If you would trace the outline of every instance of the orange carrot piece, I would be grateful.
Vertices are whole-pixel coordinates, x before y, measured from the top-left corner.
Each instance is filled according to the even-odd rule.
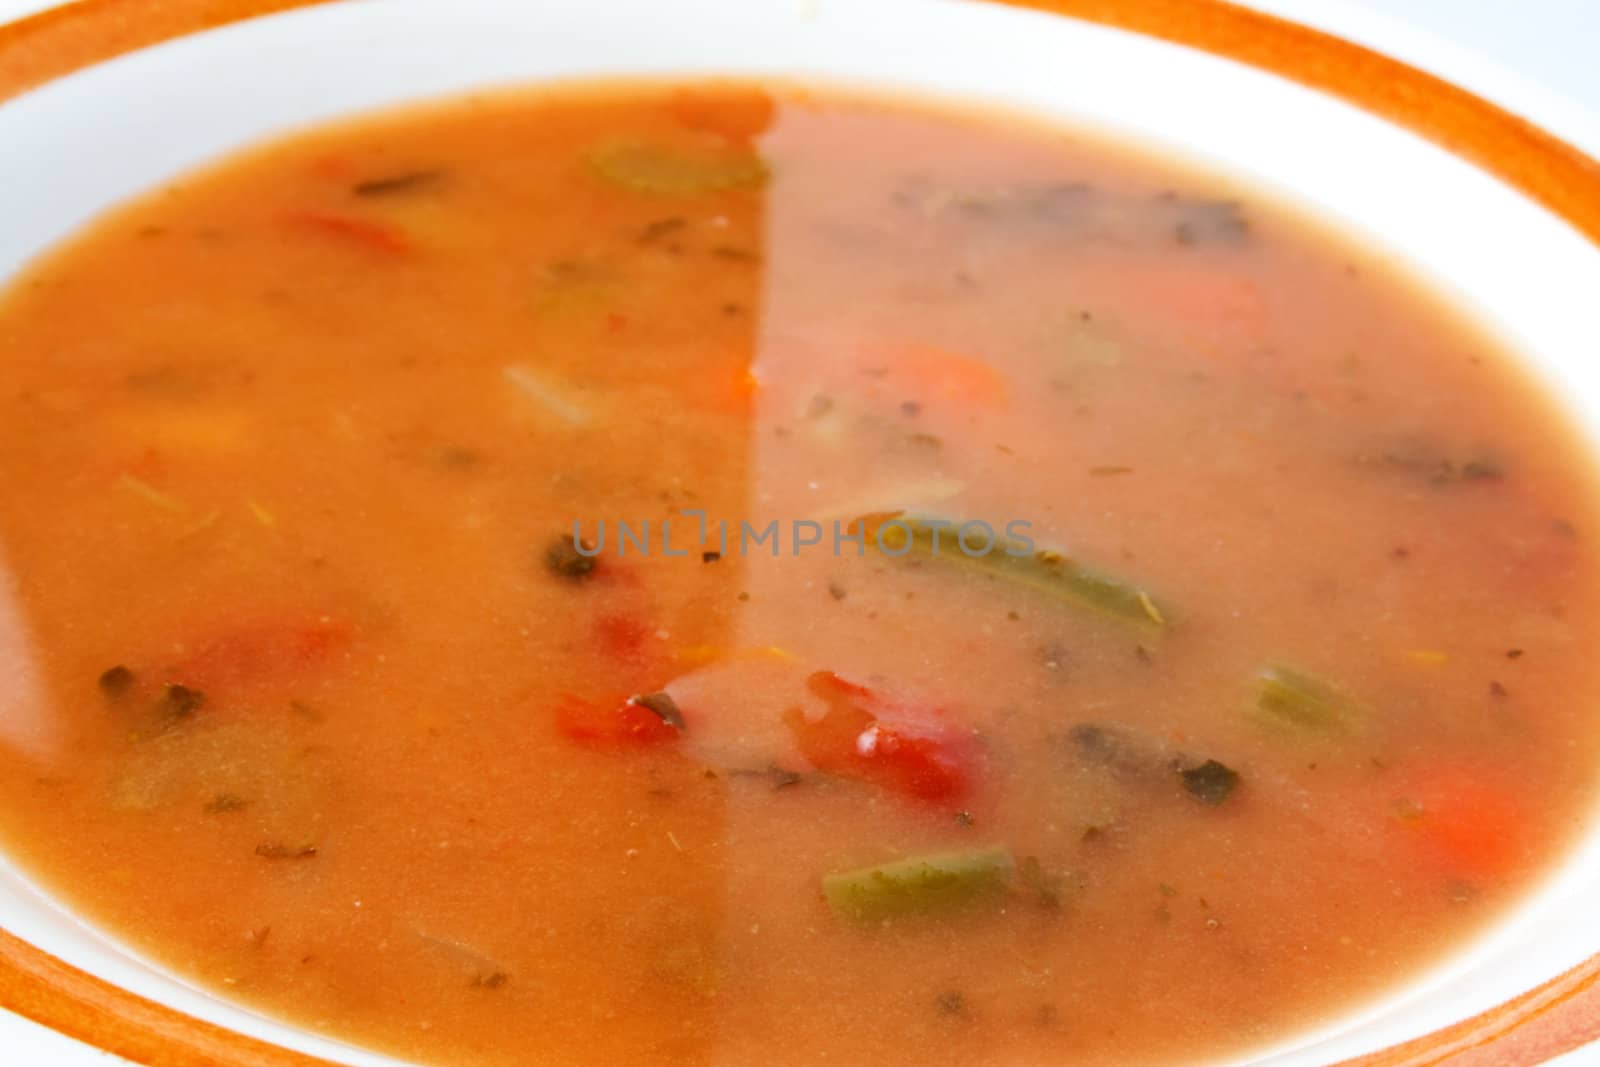
[[[396,228],[379,223],[343,215],[313,211],[299,211],[288,216],[288,222],[294,227],[322,234],[371,251],[392,256],[411,252],[412,246],[408,238]]]
[[[1426,770],[1413,778],[1403,798],[1412,805],[1402,822],[1415,833],[1424,849],[1449,870],[1467,879],[1498,879],[1512,874],[1528,848],[1527,834],[1531,828],[1522,803],[1514,792],[1491,772],[1478,767],[1456,766]]]
[[[1004,409],[1009,399],[1009,385],[1004,375],[985,360],[929,344],[913,343],[865,355],[865,365],[883,365],[888,377],[896,386],[927,400],[974,408]]]

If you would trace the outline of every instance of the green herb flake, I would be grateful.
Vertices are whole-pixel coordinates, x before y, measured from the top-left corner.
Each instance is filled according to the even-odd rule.
[[[996,847],[978,851],[922,856],[876,866],[831,874],[822,878],[822,891],[828,907],[838,919],[875,924],[895,919],[946,914],[966,910],[990,899],[998,899],[1010,880],[1016,863],[1007,849]]]
[[[1258,719],[1299,729],[1337,733],[1350,730],[1359,710],[1353,701],[1331,685],[1316,677],[1282,665],[1270,665],[1258,672],[1256,679],[1257,693],[1251,710]]]

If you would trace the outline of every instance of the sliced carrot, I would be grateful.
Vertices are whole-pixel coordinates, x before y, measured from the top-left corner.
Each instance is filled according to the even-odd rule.
[[[645,705],[626,698],[585,699],[564,693],[555,703],[554,719],[557,730],[571,740],[588,747],[610,749],[652,746],[677,740],[680,731]]]

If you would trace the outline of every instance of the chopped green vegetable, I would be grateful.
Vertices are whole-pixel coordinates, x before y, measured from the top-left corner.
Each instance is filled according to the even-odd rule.
[[[886,552],[901,558],[940,562],[982,573],[1020,589],[1036,592],[1141,628],[1160,631],[1169,627],[1167,612],[1149,592],[1121,578],[1091,569],[1051,549],[1030,550],[1032,546],[997,536],[987,552],[966,551],[958,541],[959,521],[885,513],[858,519],[869,538],[875,535]]]
[[[544,555],[545,566],[554,576],[577,582],[593,576],[598,560],[598,555],[587,555],[579,551],[580,544],[565,536],[559,536],[548,546]],[[581,543],[584,550],[592,550],[592,545]]]
[[[1321,679],[1281,665],[1269,665],[1257,674],[1257,692],[1253,707],[1256,717],[1267,721],[1299,728],[1333,732],[1341,732],[1351,728],[1358,711],[1357,706],[1351,699]]]
[[[101,691],[109,698],[116,699],[126,694],[136,680],[133,671],[124,665],[117,665],[106,670],[99,677],[97,683]]]
[[[1008,849],[997,847],[978,851],[915,857],[878,866],[827,875],[821,880],[826,903],[837,918],[861,922],[877,922],[899,918],[956,911],[998,895],[1005,888],[1016,865]]]
[[[1214,806],[1223,803],[1232,793],[1239,783],[1239,774],[1216,760],[1208,760],[1198,766],[1180,771],[1179,774],[1185,789],[1203,803]]]
[[[665,690],[631,697],[628,702],[646,709],[657,715],[664,722],[681,732],[685,727],[685,721],[678,706],[672,697]]]
[[[768,168],[759,156],[749,150],[720,146],[696,146],[670,145],[654,142],[621,142],[599,148],[589,153],[588,162],[603,179],[626,189],[640,192],[683,195],[760,186],[768,178]]]
[[[434,186],[440,182],[444,176],[442,171],[434,169],[412,171],[381,178],[366,180],[355,184],[351,190],[354,195],[361,197],[380,197],[417,191]]]

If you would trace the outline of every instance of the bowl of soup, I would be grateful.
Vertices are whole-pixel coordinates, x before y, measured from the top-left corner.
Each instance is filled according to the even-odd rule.
[[[1564,143],[1424,74],[1316,33],[1223,6],[1028,9],[985,3],[430,3],[168,6],[157,22],[129,24],[130,4],[80,5],[9,30],[0,269],[0,665],[0,1003],[137,1062],[283,1064],[1252,1064],[1538,1062],[1592,1036],[1600,705],[1596,465],[1596,167]]]

